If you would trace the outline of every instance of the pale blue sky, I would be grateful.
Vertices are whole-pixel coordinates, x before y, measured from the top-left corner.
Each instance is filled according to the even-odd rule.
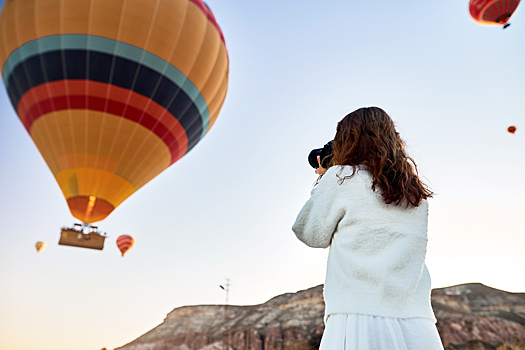
[[[127,200],[98,226],[110,235],[103,252],[58,246],[59,228],[74,222],[56,182],[9,103],[4,87],[0,87],[0,264],[0,347],[12,350],[91,350],[121,346],[159,324],[170,310],[181,305],[224,303],[225,295],[218,285],[232,278],[230,301],[234,304],[259,304],[278,294],[295,291],[323,283],[327,251],[308,248],[297,240],[290,229],[316,178],[306,159],[310,150],[333,138],[337,121],[356,108],[375,105],[384,108],[395,121],[423,176],[437,195],[430,202],[428,265],[435,288],[464,282],[481,282],[496,288],[525,293],[525,228],[525,154],[525,44],[525,12],[519,6],[508,29],[478,26],[468,15],[468,1],[337,1],[329,2],[208,0],[224,33],[230,59],[230,84],[226,101],[214,127],[194,150]],[[136,246],[122,259],[115,245],[116,237],[125,233],[135,236]],[[33,244],[41,239],[48,242],[47,250],[37,255]],[[519,129],[513,136],[505,131],[510,124]]]

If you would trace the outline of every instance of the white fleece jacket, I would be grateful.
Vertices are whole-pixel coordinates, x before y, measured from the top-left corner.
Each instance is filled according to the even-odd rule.
[[[403,206],[385,204],[379,192],[371,190],[372,178],[366,170],[358,170],[354,176],[341,182],[340,178],[353,174],[351,166],[335,166],[328,169],[312,192],[311,196],[300,212],[292,229],[300,240],[310,247],[319,248],[330,247],[324,288],[325,310],[325,321],[330,314],[361,314],[401,318],[428,318],[436,322],[430,302],[431,287],[429,274],[425,264],[427,240],[427,226],[428,204],[425,200],[419,207],[407,209]]]

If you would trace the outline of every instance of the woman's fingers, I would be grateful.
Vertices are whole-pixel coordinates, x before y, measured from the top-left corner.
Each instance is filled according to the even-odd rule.
[[[326,171],[326,169],[322,166],[320,157],[318,154],[317,158],[319,166],[320,167],[316,168],[315,173],[319,175],[323,175]]]

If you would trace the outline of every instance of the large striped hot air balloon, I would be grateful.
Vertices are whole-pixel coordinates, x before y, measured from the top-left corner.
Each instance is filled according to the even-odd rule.
[[[214,123],[226,96],[229,64],[223,35],[210,9],[200,0],[6,0],[0,19],[0,58],[3,80],[12,103],[18,115],[56,179],[73,216],[87,224],[102,220],[132,194],[191,150],[206,134]]]
[[[510,25],[508,22],[511,16],[514,12],[519,4],[521,0],[470,0],[469,5],[469,10],[470,14],[475,21],[481,24],[488,25],[504,25],[504,29]]]
[[[132,248],[134,244],[134,240],[132,236],[128,235],[122,235],[117,238],[117,246],[121,252],[122,256],[124,256],[128,250]]]

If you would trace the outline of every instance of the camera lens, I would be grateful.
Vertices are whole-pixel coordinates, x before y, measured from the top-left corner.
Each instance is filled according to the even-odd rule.
[[[317,156],[320,156],[322,151],[322,149],[315,149],[311,151],[308,157],[308,161],[311,166],[316,169],[317,168],[319,167]]]
[[[333,148],[333,141],[329,141],[323,148],[315,149],[311,151],[308,157],[308,161],[311,166],[316,169],[320,166],[317,160],[317,156],[320,156],[321,164],[323,168],[328,168],[330,164],[332,158]]]

